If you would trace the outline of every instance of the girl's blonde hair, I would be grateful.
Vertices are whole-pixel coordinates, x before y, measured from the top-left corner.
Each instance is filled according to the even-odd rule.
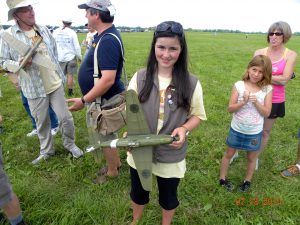
[[[272,74],[272,65],[271,61],[268,56],[262,55],[258,55],[254,57],[253,58],[249,63],[247,69],[242,77],[242,80],[245,81],[249,80],[249,71],[248,73],[249,68],[253,67],[254,66],[261,67],[262,69],[263,76],[262,79],[256,84],[261,88],[267,85],[271,84]]]

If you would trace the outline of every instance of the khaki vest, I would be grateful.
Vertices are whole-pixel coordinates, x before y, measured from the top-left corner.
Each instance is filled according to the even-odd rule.
[[[171,134],[175,128],[182,126],[186,122],[188,113],[183,107],[178,108],[176,104],[176,100],[171,104],[167,103],[168,99],[166,95],[164,107],[164,117],[163,126],[158,134]],[[158,77],[156,73],[154,80],[153,88],[147,101],[141,104],[149,127],[151,133],[156,134],[157,130],[157,126],[159,111],[159,99],[160,101],[159,90]],[[153,162],[171,163],[180,162],[186,157],[187,139],[182,148],[177,150],[175,150],[166,145],[157,146],[153,148]],[[143,70],[138,71],[137,77],[137,81],[138,95],[145,85],[146,77],[146,69],[141,69]],[[190,102],[196,86],[198,79],[194,76],[190,74],[190,85],[189,96],[189,100]],[[172,86],[172,84],[169,85]]]

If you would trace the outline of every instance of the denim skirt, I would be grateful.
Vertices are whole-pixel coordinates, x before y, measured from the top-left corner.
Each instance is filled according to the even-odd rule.
[[[229,133],[227,138],[226,143],[229,147],[236,149],[250,151],[256,151],[260,149],[262,136],[262,132],[261,132],[258,134],[250,135],[241,133],[236,131],[231,128],[230,127]]]

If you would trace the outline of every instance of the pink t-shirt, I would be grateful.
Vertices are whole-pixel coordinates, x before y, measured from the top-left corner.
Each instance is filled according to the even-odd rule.
[[[272,60],[272,76],[275,76],[282,75],[286,65],[286,57],[288,50],[287,48],[286,48],[283,55],[280,60],[273,62]],[[272,84],[273,88],[273,92],[272,103],[280,103],[285,102],[285,85],[280,85]],[[266,49],[267,51],[267,48]]]

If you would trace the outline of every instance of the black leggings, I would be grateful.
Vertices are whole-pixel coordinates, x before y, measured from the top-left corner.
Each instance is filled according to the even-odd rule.
[[[157,181],[159,193],[159,203],[162,208],[166,210],[171,210],[176,208],[179,204],[179,202],[177,196],[177,190],[180,180],[180,178],[166,178],[158,177],[157,175]],[[145,191],[142,187],[138,174],[136,170],[130,167],[131,183],[131,190],[130,194],[131,200],[135,203],[139,205],[144,205],[148,203],[149,201],[149,191]]]

